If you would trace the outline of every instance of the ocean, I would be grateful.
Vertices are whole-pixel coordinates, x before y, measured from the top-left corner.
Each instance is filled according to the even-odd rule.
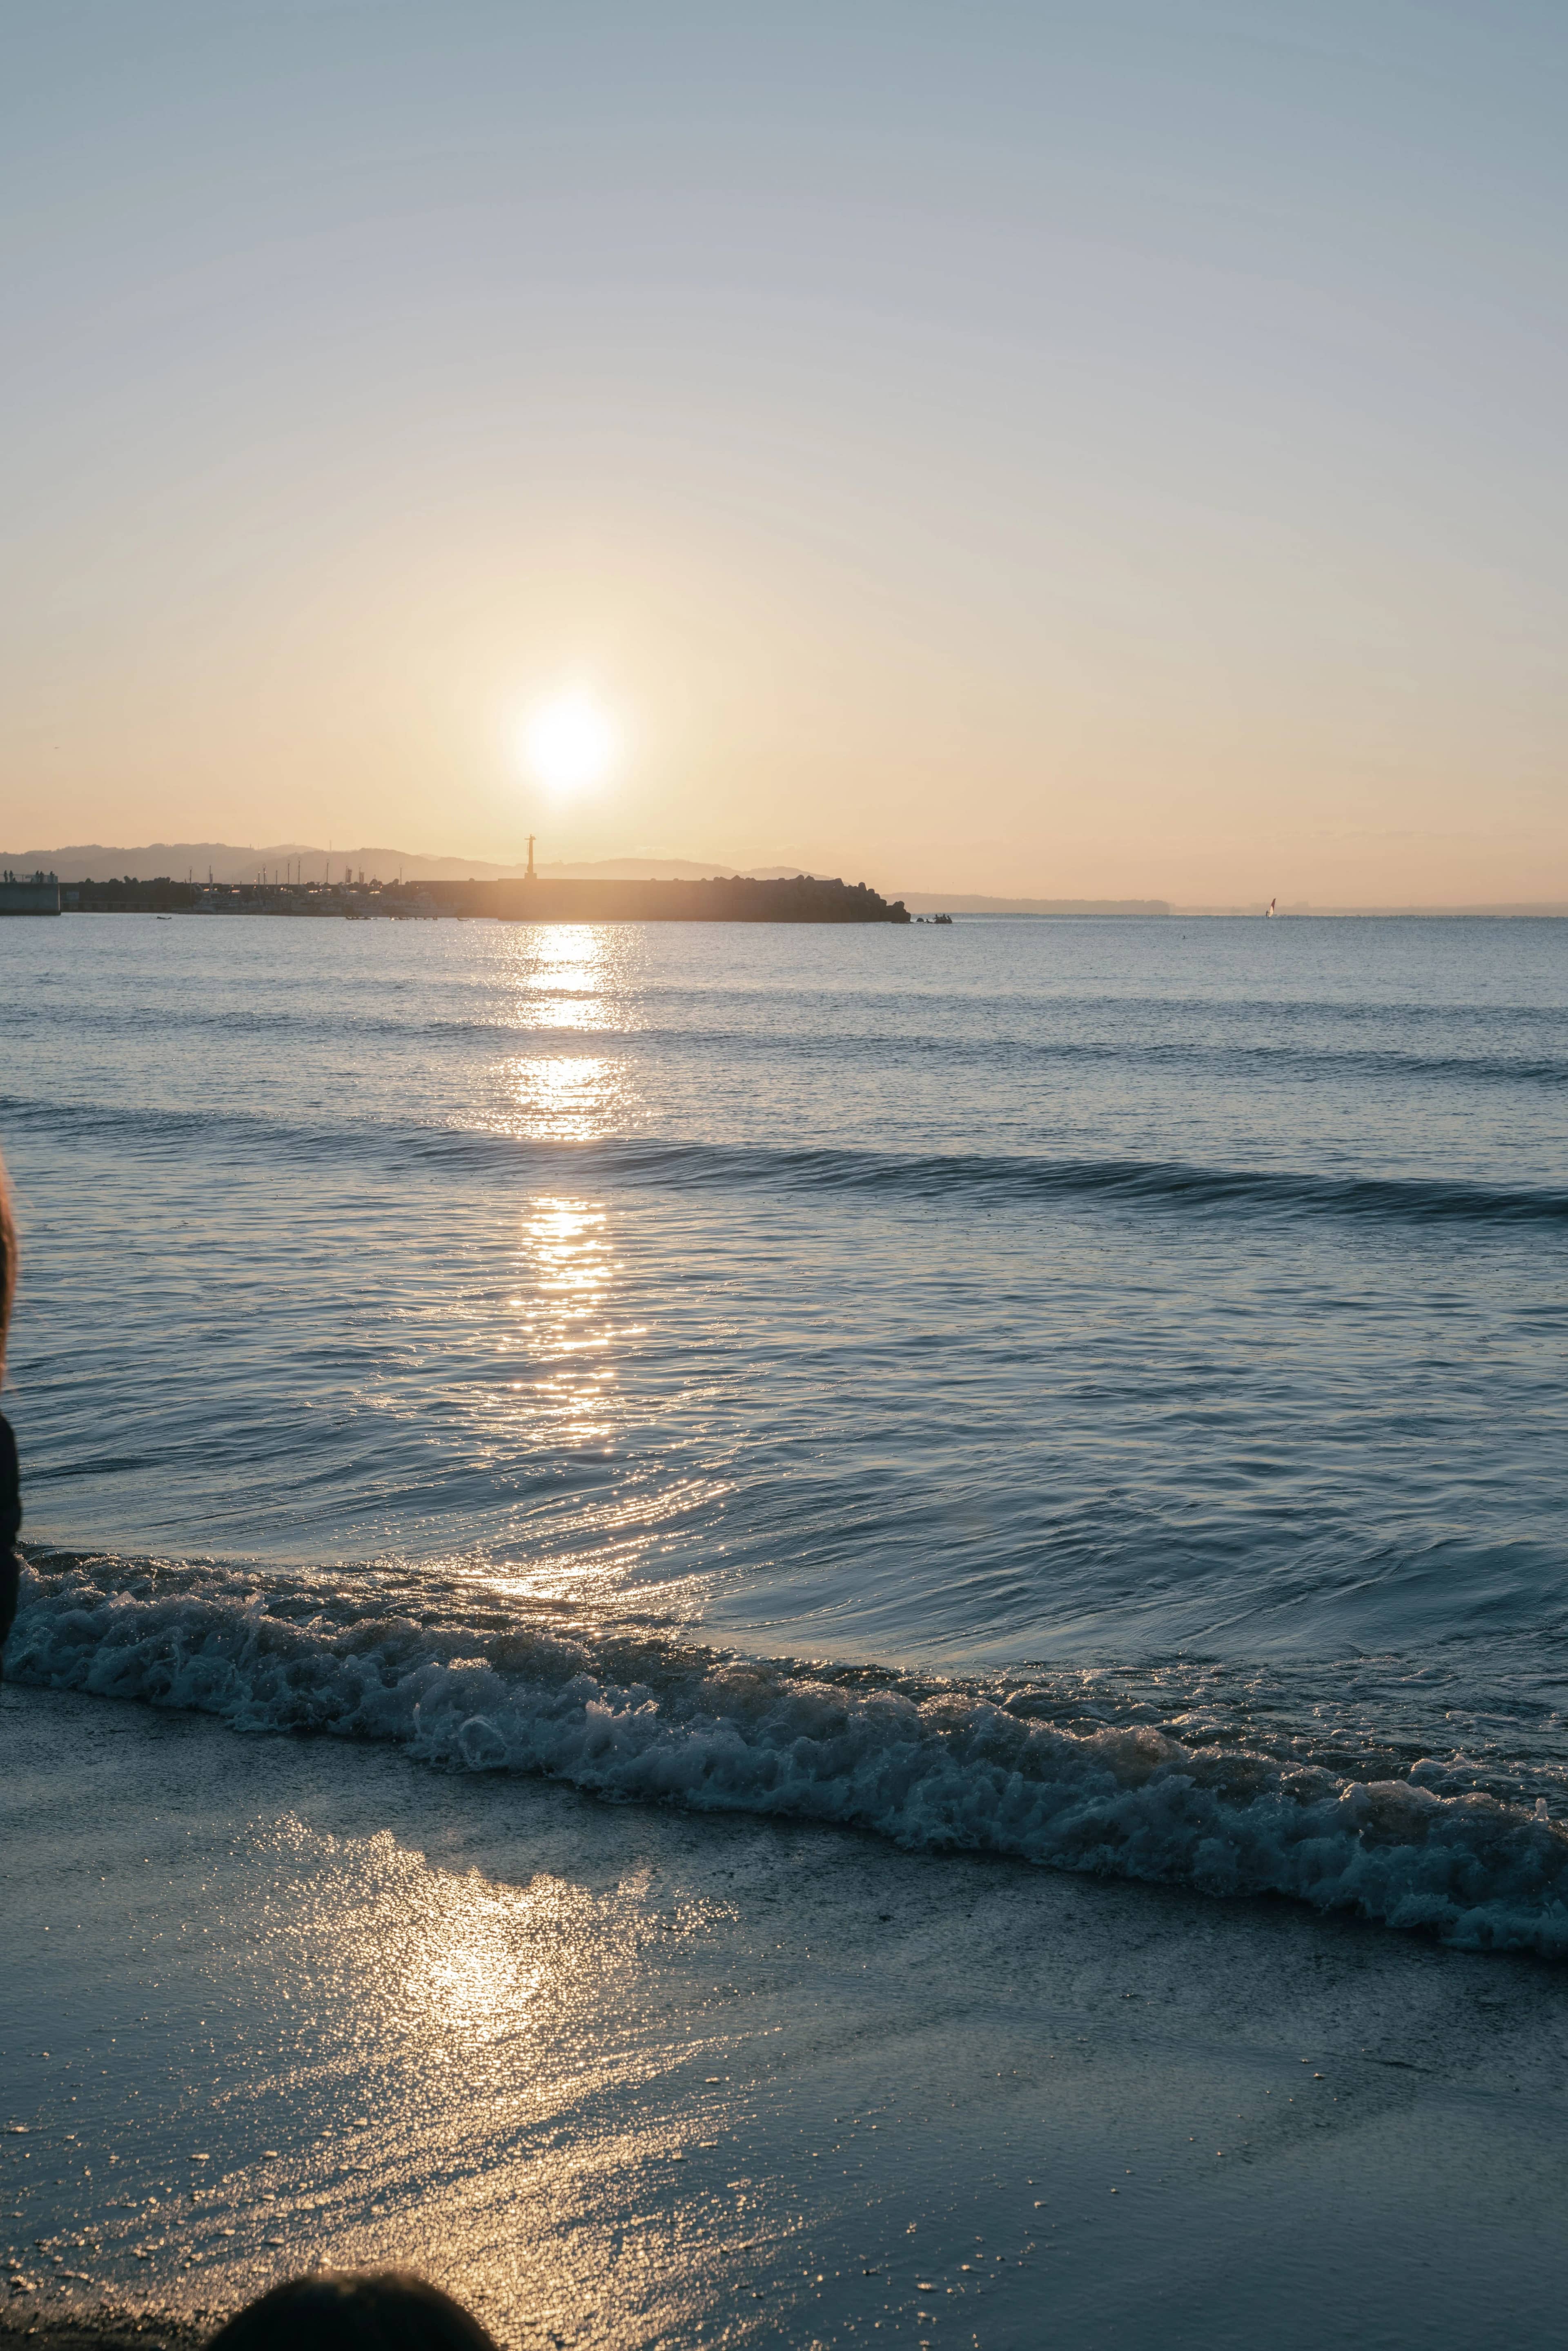
[[[17,1195],[25,1255],[6,1400],[22,1446],[29,1569],[5,1671],[17,1683],[384,1746],[408,1774],[545,1775],[597,1797],[868,1831],[914,1855],[992,1855],[1212,1896],[1274,1895],[1474,1949],[1568,1955],[1568,926],[1552,922],[958,919],[950,929],[98,918],[5,924],[0,1134]]]

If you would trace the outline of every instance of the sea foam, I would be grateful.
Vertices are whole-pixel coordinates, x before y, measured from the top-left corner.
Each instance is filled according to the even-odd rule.
[[[1187,1745],[1145,1724],[1078,1730],[1031,1719],[981,1685],[740,1658],[639,1633],[563,1631],[538,1622],[423,1625],[365,1590],[256,1589],[235,1573],[52,1556],[29,1570],[5,1667],[16,1681],[204,1711],[242,1730],[308,1732],[398,1743],[419,1761],[460,1771],[549,1775],[602,1797],[833,1823],[879,1834],[909,1851],[988,1853],[1054,1867],[1194,1887],[1215,1896],[1277,1895],[1432,1935],[1459,1948],[1568,1955],[1568,1838],[1553,1824],[1485,1794],[1440,1795],[1414,1778],[1366,1782],[1234,1749]]]

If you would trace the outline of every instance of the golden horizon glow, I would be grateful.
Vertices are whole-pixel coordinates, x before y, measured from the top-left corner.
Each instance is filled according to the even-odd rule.
[[[13,67],[27,183],[6,319],[28,362],[5,381],[14,559],[0,584],[2,861],[76,879],[324,859],[513,865],[531,829],[555,865],[653,860],[842,874],[894,893],[1162,900],[1185,907],[1568,904],[1568,796],[1562,791],[1568,553],[1554,517],[1561,392],[1540,331],[1562,298],[1561,10],[1526,6],[1504,42],[1478,7],[944,9],[895,35],[864,11],[739,9],[658,12],[658,88],[683,91],[678,139],[643,73],[650,11],[382,4],[356,7],[204,9],[202,38],[147,38],[142,10],[31,7]]]

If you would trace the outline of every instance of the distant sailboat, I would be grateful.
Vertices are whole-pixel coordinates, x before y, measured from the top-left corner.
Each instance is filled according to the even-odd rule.
[[[1271,918],[1276,914],[1277,898],[1271,898],[1266,910],[1266,918]]]

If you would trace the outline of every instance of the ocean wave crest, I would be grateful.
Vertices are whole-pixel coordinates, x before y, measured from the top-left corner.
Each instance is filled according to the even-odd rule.
[[[936,1200],[956,1197],[1123,1202],[1169,1211],[1225,1209],[1265,1215],[1324,1215],[1404,1225],[1568,1225],[1568,1189],[1551,1186],[1509,1186],[1458,1178],[1333,1176],[1301,1170],[1213,1166],[1172,1160],[1043,1158],[1021,1154],[895,1154],[861,1147],[725,1145],[648,1136],[576,1142],[471,1128],[362,1120],[342,1124],[283,1124],[262,1114],[46,1102],[0,1096],[0,1109],[18,1129],[36,1125],[153,1146],[194,1141],[208,1148],[280,1154],[295,1163],[380,1160],[404,1171],[412,1165],[546,1180],[691,1190],[750,1188],[817,1191]]]
[[[606,1799],[671,1802],[691,1811],[765,1813],[870,1830],[913,1852],[983,1852],[1064,1869],[1189,1886],[1215,1896],[1276,1895],[1436,1936],[1459,1948],[1568,1956],[1568,1837],[1552,1823],[1485,1794],[1441,1795],[1413,1775],[1369,1782],[1229,1747],[1190,1745],[1145,1724],[1070,1729],[1014,1708],[1004,1689],[881,1672],[739,1658],[641,1633],[585,1632],[479,1608],[473,1622],[423,1623],[363,1592],[354,1604],[306,1589],[259,1589],[234,1572],[52,1557],[30,1566],[5,1667],[16,1681],[203,1711],[244,1730],[307,1732],[399,1743],[413,1758],[455,1770],[547,1775]]]
[[[1181,1072],[1214,1072],[1241,1080],[1341,1077],[1388,1084],[1433,1082],[1555,1091],[1568,1087],[1568,1060],[1563,1054],[1500,1050],[1490,1044],[1468,1050],[1452,1040],[1442,1051],[1290,1037],[1291,1005],[1202,1006],[1219,1033],[1160,1039],[1027,1034],[998,1025],[979,1035],[969,1030],[833,1025],[829,998],[820,1024],[803,1029],[778,1021],[778,1000],[770,996],[726,997],[726,1009],[747,1016],[721,1022],[660,1022],[640,1013],[604,1029],[549,1017],[556,998],[577,998],[580,988],[533,988],[527,1018],[517,1009],[421,1017],[380,1011],[312,1010],[265,1004],[182,1008],[182,1028],[223,1038],[287,1040],[294,1046],[371,1041],[428,1050],[453,1045],[570,1056],[602,1051],[608,1040],[620,1051],[800,1061],[826,1057],[845,1064],[949,1061],[968,1070],[980,1063],[1004,1071],[1081,1065]],[[134,1002],[71,1007],[71,1029],[133,1038],[161,1027],[168,1018],[162,1005]],[[17,1024],[47,1034],[59,1015],[53,1006],[22,1008]],[[1227,1033],[1238,1012],[1286,1031],[1267,1038]],[[1336,1020],[1354,1032],[1348,1008],[1336,1008]],[[1552,1016],[1557,1035],[1567,1026],[1562,1013]]]

